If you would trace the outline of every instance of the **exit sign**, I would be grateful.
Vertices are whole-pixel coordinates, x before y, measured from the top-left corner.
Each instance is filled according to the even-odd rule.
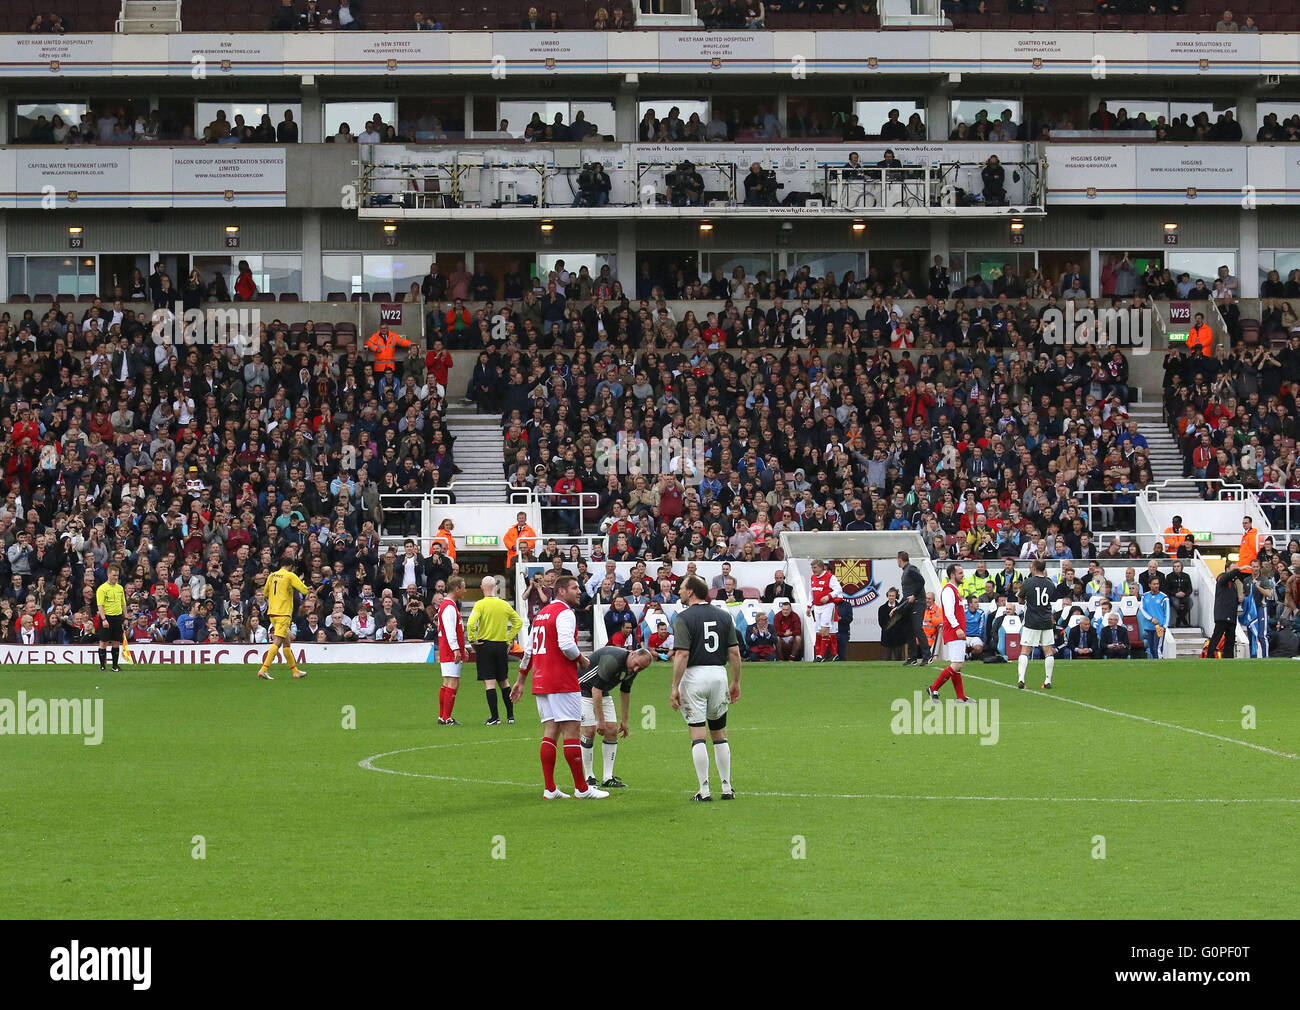
[[[1186,344],[1189,334],[1186,332],[1171,332],[1167,334],[1168,344]]]
[[[1195,542],[1210,542],[1212,539],[1212,533],[1209,531],[1193,531],[1193,537]]]
[[[468,535],[465,540],[466,547],[495,547],[499,546],[499,537],[494,535]]]

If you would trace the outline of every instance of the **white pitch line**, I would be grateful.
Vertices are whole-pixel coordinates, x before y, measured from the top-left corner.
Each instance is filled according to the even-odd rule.
[[[905,794],[803,793],[758,791],[741,793],[741,797],[907,801],[1039,803],[1189,804],[1300,804],[1300,798],[1152,798],[1076,797],[1033,797]],[[427,745],[391,751],[370,756],[358,762],[358,767],[380,773],[438,781],[535,789],[539,783],[526,783],[503,780],[494,780],[403,771],[379,767],[373,763],[385,757],[427,750],[512,742],[521,742],[510,737],[496,740]],[[665,794],[685,794],[689,789],[677,789],[639,788],[633,791]]]
[[[1068,703],[1103,713],[1121,717],[1241,746],[1290,760],[1300,760],[1300,755],[1284,752],[1245,741],[1143,716],[1106,708],[1056,694],[1039,691],[1032,692],[1037,696]],[[1019,692],[1020,689],[1015,685],[972,674],[965,674],[965,678],[984,682]]]

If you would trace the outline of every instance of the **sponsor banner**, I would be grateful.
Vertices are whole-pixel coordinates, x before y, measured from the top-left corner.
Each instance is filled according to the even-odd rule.
[[[385,644],[345,643],[336,644],[294,643],[292,649],[297,661],[308,666],[314,663],[331,664],[358,664],[431,663],[437,661],[437,646],[430,642]],[[122,660],[123,666],[210,665],[260,665],[269,645],[235,644],[131,644],[131,660]],[[98,665],[98,645],[6,645],[0,646],[0,665]]]
[[[1035,73],[1078,73],[1081,67],[1090,67],[1094,53],[1092,36],[1087,34],[1038,32],[1023,33],[979,32],[979,52],[983,70],[1000,70]]]
[[[500,32],[493,36],[493,57],[503,59],[507,73],[514,71],[603,72],[607,70],[608,56],[607,35],[599,33],[547,32]]]
[[[260,75],[284,75],[284,35],[280,33],[260,32],[234,35],[191,33],[174,34],[168,37],[169,48],[168,52],[169,62],[177,73],[190,73],[195,67],[201,67],[209,77]]]
[[[78,147],[19,149],[16,153],[15,207],[38,209],[53,198],[55,208],[82,207],[119,207],[129,205],[131,181],[130,165],[131,151],[129,147]]]
[[[173,153],[172,186],[175,206],[223,207],[228,206],[282,207],[286,205],[286,153],[283,148],[253,147],[247,149],[218,147],[176,149]]]
[[[115,36],[111,34],[97,35],[31,35],[0,35],[0,75],[32,77],[104,76],[109,73],[112,65]]]
[[[861,33],[829,31],[816,34],[814,67],[821,72],[875,73],[884,72],[924,72],[930,69],[930,32],[865,32]]]
[[[1149,70],[1154,73],[1168,72],[1237,75],[1245,72],[1259,72],[1260,51],[1260,35],[1256,33],[1156,33],[1147,35]]]
[[[773,38],[770,32],[711,32],[703,31],[681,32],[666,31],[658,33],[660,70],[665,73],[684,72],[748,73],[758,70],[768,69],[774,58]]]
[[[339,75],[364,74],[424,74],[443,71],[450,58],[450,34],[441,32],[411,32],[377,33],[348,31],[335,33],[335,73]]]
[[[1049,202],[1060,204],[1081,204],[1132,201],[1137,177],[1135,147],[1115,145],[1090,144],[1077,146],[1051,145],[1047,148],[1047,197]]]
[[[1166,203],[1229,203],[1238,204],[1242,198],[1247,179],[1246,149],[1240,145],[1226,146],[1205,145],[1193,147],[1171,148],[1164,144],[1135,148],[1137,176],[1142,188],[1142,194],[1163,195]]]

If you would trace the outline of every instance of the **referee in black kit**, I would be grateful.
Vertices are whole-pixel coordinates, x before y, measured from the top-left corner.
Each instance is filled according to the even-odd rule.
[[[514,707],[509,695],[509,644],[519,634],[523,624],[521,617],[506,601],[496,595],[497,581],[493,576],[486,576],[481,581],[482,598],[475,603],[466,625],[466,639],[474,645],[477,676],[484,685],[490,714],[484,725],[500,725],[500,719],[496,693],[499,688],[505,703],[508,723],[514,724]]]
[[[106,643],[111,643],[112,672],[120,672],[119,660],[120,644],[124,639],[123,618],[126,600],[124,588],[120,584],[121,568],[114,562],[107,569],[107,581],[96,588],[96,599],[99,621],[99,640],[98,655],[101,672],[106,669],[107,651]]]
[[[898,566],[901,570],[901,587],[902,605],[911,607],[909,617],[903,619],[907,630],[906,643],[911,647],[912,655],[903,665],[927,665],[932,659],[924,627],[924,614],[926,606],[926,593],[924,577],[916,566],[910,563],[910,555],[901,550],[897,555]]]

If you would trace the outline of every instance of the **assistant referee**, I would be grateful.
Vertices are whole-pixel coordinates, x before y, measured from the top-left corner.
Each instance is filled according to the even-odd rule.
[[[120,584],[121,568],[114,562],[107,567],[107,581],[96,588],[96,600],[99,623],[99,638],[98,657],[101,672],[106,669],[107,651],[106,643],[111,643],[112,672],[120,672],[119,660],[120,644],[124,638],[123,622],[126,599],[124,588]]]
[[[523,625],[522,619],[512,606],[496,595],[498,582],[493,576],[486,576],[481,581],[482,598],[474,604],[466,626],[466,638],[474,646],[477,679],[484,684],[490,715],[484,725],[500,725],[500,719],[496,692],[499,685],[506,709],[508,723],[514,724],[514,707],[509,695],[508,666],[509,644],[519,633]]]

